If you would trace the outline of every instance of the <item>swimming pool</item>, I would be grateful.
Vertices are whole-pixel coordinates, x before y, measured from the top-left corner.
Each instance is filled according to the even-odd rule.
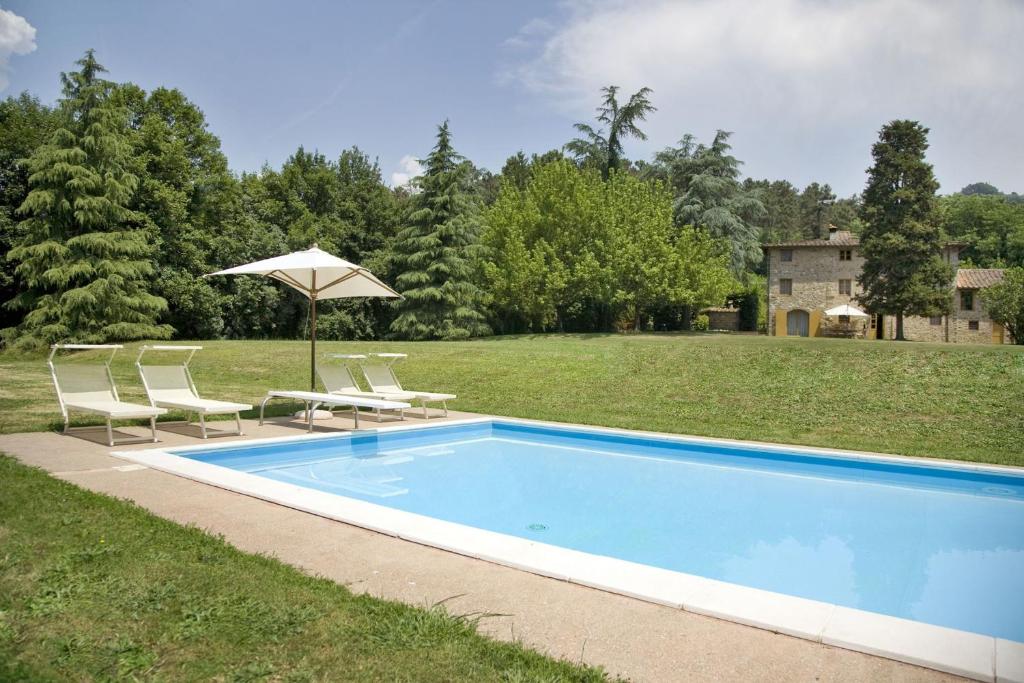
[[[254,486],[252,476],[289,495],[370,503],[380,519],[396,519],[390,510],[498,534],[513,546],[515,537],[540,548],[549,546],[812,601],[1014,641],[1024,641],[1024,476],[1014,469],[961,466],[793,448],[692,439],[489,418],[455,424],[240,444],[168,449],[162,455],[202,465],[203,478],[231,471],[224,481]]]

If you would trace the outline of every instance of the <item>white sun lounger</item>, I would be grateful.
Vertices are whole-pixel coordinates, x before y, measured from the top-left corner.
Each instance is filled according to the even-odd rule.
[[[189,364],[196,351],[201,350],[202,346],[155,345],[157,346],[142,346],[136,361],[140,376],[150,402],[155,407],[183,410],[186,414],[185,425],[190,423],[190,413],[197,413],[202,438],[207,439],[208,435],[205,417],[210,415],[235,414],[236,431],[218,431],[213,436],[243,435],[240,420],[240,411],[252,409],[252,405],[200,398],[189,369]],[[188,352],[182,364],[169,365],[143,364],[143,357],[148,351],[167,352]]]
[[[52,346],[47,362],[55,388],[64,422],[64,433],[71,433],[70,413],[77,412],[104,416],[106,420],[107,441],[109,446],[146,441],[158,442],[155,426],[156,417],[168,412],[162,408],[120,401],[110,370],[110,364],[117,351],[121,349],[121,345],[57,344]],[[140,418],[149,418],[152,438],[135,438],[115,440],[113,436],[112,420],[130,420]],[[103,363],[56,364],[54,360],[57,351],[62,349],[69,350],[89,350],[102,349],[111,351],[109,358]]]
[[[375,391],[365,391],[360,388],[350,368],[346,363],[317,363],[317,374],[328,393],[340,395],[379,399],[403,402],[410,402],[417,398],[416,394],[409,392],[386,393]],[[366,361],[366,356],[361,354],[327,354],[327,357],[347,361],[355,360]],[[400,410],[399,418],[404,420],[404,410]],[[381,408],[376,411],[379,420],[381,416]],[[353,411],[359,410],[354,405]]]
[[[443,407],[444,416],[448,416],[447,400],[452,400],[458,397],[452,394],[406,390],[402,388],[393,370],[393,364],[398,361],[407,357],[404,353],[376,353],[369,356],[376,361],[368,361],[360,365],[362,371],[372,391],[382,394],[411,394],[414,400],[419,402],[423,409],[424,418],[429,417],[427,404],[441,402]]]
[[[411,407],[409,403],[353,396],[303,391],[270,390],[260,404],[260,419],[259,423],[262,427],[264,419],[264,410],[267,403],[274,398],[288,399],[304,403],[309,432],[313,431],[313,418],[316,410],[321,406],[350,406],[354,408],[353,412],[355,428],[359,429],[359,416],[357,408],[365,408],[387,410],[403,410]]]

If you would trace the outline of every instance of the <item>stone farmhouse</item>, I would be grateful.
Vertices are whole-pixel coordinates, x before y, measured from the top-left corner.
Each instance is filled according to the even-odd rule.
[[[872,315],[867,321],[834,320],[825,316],[825,311],[843,304],[859,307],[856,297],[861,291],[857,281],[865,261],[859,251],[859,239],[849,232],[830,227],[828,238],[763,245],[768,265],[768,334],[775,336],[828,336],[838,334],[876,339],[892,339],[895,335],[895,316]],[[959,268],[959,253],[964,244],[951,242],[943,248],[943,257],[955,270],[953,311],[949,316],[925,317],[908,316],[904,320],[904,334],[908,339],[920,341],[974,343],[1010,343],[1009,335],[986,315],[979,291],[1000,281],[1003,274],[1002,269],[975,269]]]

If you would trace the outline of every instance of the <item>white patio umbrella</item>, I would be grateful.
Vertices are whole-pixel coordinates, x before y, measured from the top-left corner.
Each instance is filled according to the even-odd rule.
[[[310,249],[267,259],[223,270],[204,276],[253,274],[267,276],[278,280],[303,293],[310,300],[311,378],[310,390],[315,392],[316,374],[316,304],[318,300],[357,297],[402,297],[366,269],[320,250],[315,243]]]
[[[844,304],[824,311],[826,315],[831,317],[838,316],[845,316],[863,318],[868,318],[870,315],[859,309],[848,304]]]

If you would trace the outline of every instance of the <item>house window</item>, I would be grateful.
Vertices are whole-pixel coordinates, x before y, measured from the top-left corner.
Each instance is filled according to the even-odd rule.
[[[852,281],[849,279],[840,279],[838,282],[840,295],[851,295],[852,287]]]
[[[793,262],[793,250],[789,249],[785,249],[781,251],[781,262]]]
[[[942,316],[931,316],[929,319],[930,324],[934,326],[942,325]]]
[[[979,329],[979,321],[975,320],[970,320],[972,321],[968,321],[968,329],[974,331],[980,330]]]
[[[852,250],[844,249],[845,250],[840,250],[839,255],[839,261],[852,261]]]
[[[961,310],[969,311],[974,310],[974,295],[973,291],[961,291]]]
[[[850,323],[850,316],[848,315],[839,315],[838,318],[839,323],[843,325],[849,325]]]
[[[792,279],[780,279],[779,284],[779,290],[781,295],[792,295]]]

